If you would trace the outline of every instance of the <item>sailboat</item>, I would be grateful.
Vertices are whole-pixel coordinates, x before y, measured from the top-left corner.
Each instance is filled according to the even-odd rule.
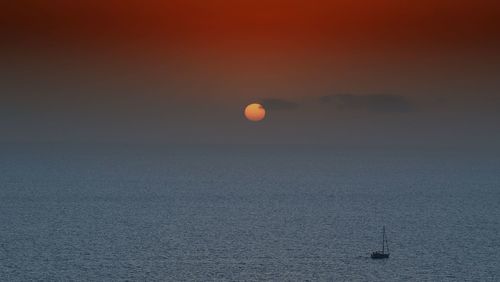
[[[374,259],[384,259],[389,258],[389,248],[385,232],[385,226],[383,226],[382,247],[382,251],[375,251],[371,253],[371,258]],[[385,252],[385,249],[387,249],[387,252]]]

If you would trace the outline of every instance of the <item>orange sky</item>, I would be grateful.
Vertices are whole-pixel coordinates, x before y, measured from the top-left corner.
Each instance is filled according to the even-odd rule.
[[[368,44],[372,48],[388,48],[395,45],[411,45],[419,49],[431,44],[437,47],[456,47],[460,48],[481,47],[498,47],[499,42],[496,27],[500,25],[500,2],[492,0],[468,1],[432,0],[410,1],[380,0],[371,1],[325,0],[301,1],[297,0],[280,1],[276,0],[258,1],[242,0],[238,1],[218,0],[205,1],[195,0],[143,1],[69,1],[59,0],[29,1],[4,1],[0,13],[3,24],[2,33],[9,35],[9,44],[36,43],[43,44],[60,43],[73,43],[88,46],[110,43],[156,45],[174,48],[195,47],[199,49],[216,48],[230,48],[234,51],[246,52],[250,49],[262,50],[313,47],[326,49],[340,46],[360,48]]]
[[[151,132],[169,137],[175,132],[177,140],[198,139],[208,132],[218,132],[211,137],[218,140],[258,138],[251,130],[243,130],[242,108],[247,102],[271,100],[280,110],[270,110],[263,135],[271,138],[254,142],[289,140],[335,140],[355,134],[365,138],[372,127],[371,122],[378,120],[380,137],[394,140],[406,134],[408,139],[417,140],[421,134],[429,139],[434,134],[453,135],[433,122],[447,120],[440,115],[456,112],[458,117],[446,117],[455,132],[463,131],[458,125],[471,120],[482,119],[494,125],[494,119],[480,116],[484,113],[493,114],[500,103],[499,93],[500,57],[500,2],[496,0],[463,1],[459,0],[366,0],[180,0],[158,1],[122,0],[27,0],[0,2],[0,32],[2,36],[0,47],[1,85],[0,108],[8,117],[4,119],[5,132],[17,132],[20,128],[14,119],[30,128],[42,128],[36,122],[42,121],[50,129],[54,120],[67,122],[58,133],[85,128],[93,131],[92,123],[113,125],[102,130],[107,133],[119,123],[127,133],[135,123],[141,130],[151,125]],[[320,104],[325,95],[351,104],[354,109],[341,112],[335,106]],[[375,111],[395,105],[402,107],[384,116]],[[406,131],[410,122],[421,132]],[[473,112],[471,117],[465,117],[464,111]],[[345,100],[345,92],[354,96]],[[469,128],[481,128],[472,122]]]

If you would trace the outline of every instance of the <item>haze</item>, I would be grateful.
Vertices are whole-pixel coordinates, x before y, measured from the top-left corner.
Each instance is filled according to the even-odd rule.
[[[102,142],[188,144],[314,144],[370,146],[425,146],[496,147],[500,139],[498,128],[500,120],[500,55],[500,38],[495,28],[500,25],[500,4],[496,1],[483,0],[471,2],[443,1],[327,1],[221,1],[147,1],[12,1],[0,4],[2,41],[0,49],[0,141],[4,143],[31,142]],[[252,102],[262,102],[268,111],[265,122],[250,124],[242,115],[244,106]]]

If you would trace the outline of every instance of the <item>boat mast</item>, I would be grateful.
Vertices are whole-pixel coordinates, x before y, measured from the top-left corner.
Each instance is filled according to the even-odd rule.
[[[382,253],[384,253],[385,247],[385,226],[383,226],[383,237],[382,244],[383,242],[382,246],[383,245],[382,249]]]
[[[386,239],[387,253],[389,253],[389,249],[387,237]]]

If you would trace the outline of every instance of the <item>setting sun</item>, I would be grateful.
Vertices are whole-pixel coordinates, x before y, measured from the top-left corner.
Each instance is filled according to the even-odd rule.
[[[261,104],[257,103],[253,103],[248,105],[245,109],[244,114],[247,119],[251,121],[256,122],[260,121],[264,119],[266,115],[266,111],[264,107]]]

